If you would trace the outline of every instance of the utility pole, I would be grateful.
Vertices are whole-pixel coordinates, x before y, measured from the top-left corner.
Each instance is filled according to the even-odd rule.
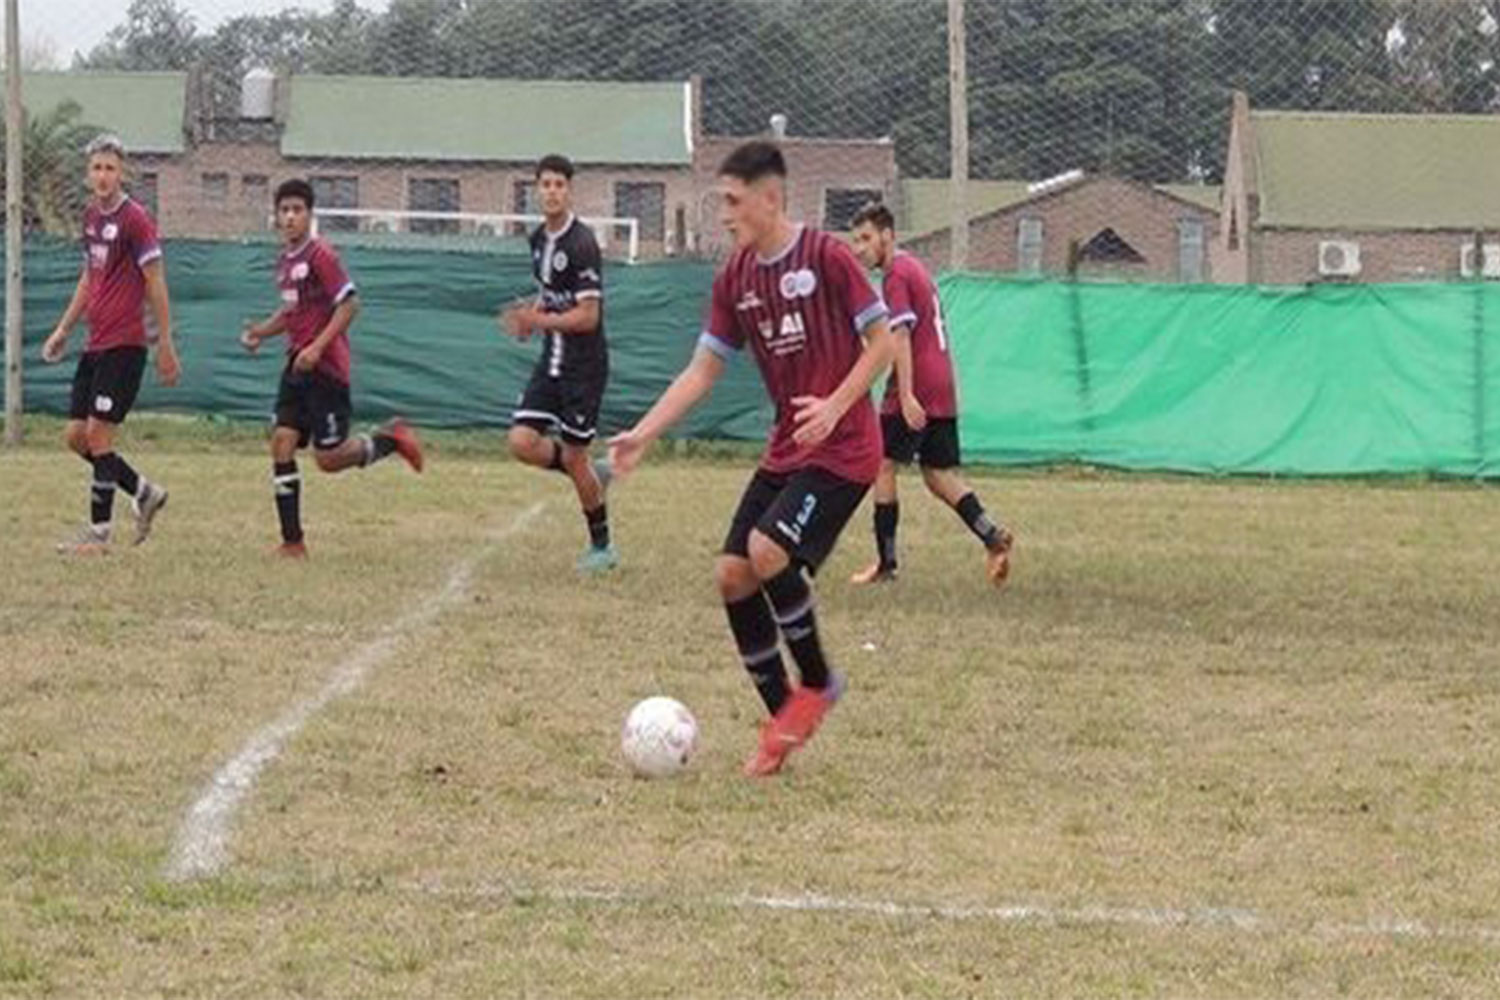
[[[22,389],[23,275],[22,265],[23,223],[23,116],[20,67],[21,51],[18,8],[19,0],[5,0],[6,52],[6,136],[5,151],[6,175],[5,384],[5,443],[16,447],[21,443]]]
[[[950,109],[950,268],[963,271],[968,265],[969,247],[969,223],[967,201],[969,154],[965,15],[964,0],[948,0],[948,38]]]

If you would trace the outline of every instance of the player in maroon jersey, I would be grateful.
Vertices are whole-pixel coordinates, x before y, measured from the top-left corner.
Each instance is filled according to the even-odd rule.
[[[396,452],[418,473],[423,465],[422,451],[414,431],[399,418],[373,434],[348,437],[351,413],[349,329],[358,313],[357,291],[333,247],[311,234],[315,198],[311,186],[303,180],[289,180],[278,187],[275,196],[276,221],[284,244],[275,267],[281,305],[267,320],[246,325],[240,342],[254,354],[264,340],[286,333],[289,350],[276,401],[271,446],[276,505],[283,539],[278,553],[294,558],[306,555],[300,512],[300,475],[295,459],[297,450],[312,444],[317,468],[329,473],[370,465]]]
[[[157,229],[147,210],[123,191],[126,160],[124,145],[115,135],[101,135],[87,145],[88,181],[92,196],[83,220],[84,262],[72,299],[42,349],[42,358],[51,364],[62,360],[71,331],[81,316],[87,317],[89,334],[73,380],[65,438],[68,448],[88,461],[93,469],[89,522],[76,538],[58,546],[60,552],[81,555],[108,551],[115,494],[121,488],[133,499],[137,545],[148,539],[155,517],[166,506],[168,491],[137,473],[114,449],[115,432],[135,403],[146,364],[148,341],[144,306],[149,303],[155,322],[157,378],[164,387],[175,385],[181,371],[171,332],[169,299]]]
[[[785,161],[777,146],[757,140],[740,146],[722,164],[723,219],[737,246],[714,283],[706,324],[691,362],[635,427],[610,441],[615,473],[625,475],[639,463],[649,445],[707,395],[734,353],[749,345],[776,410],[775,424],[759,466],[742,496],[714,570],[738,650],[771,716],[762,726],[758,749],[745,766],[749,775],[772,775],[811,736],[843,690],[844,678],[829,668],[820,643],[808,577],[821,565],[878,473],[882,446],[869,386],[891,361],[892,346],[885,305],[846,244],[824,233],[792,224],[785,213]],[[791,689],[778,644],[778,629],[802,676],[800,688]]]
[[[1009,574],[1013,536],[1005,527],[992,521],[958,470],[961,463],[954,375],[936,287],[918,259],[897,249],[893,217],[887,207],[877,204],[864,207],[852,220],[853,247],[866,266],[880,269],[896,345],[893,377],[889,379],[880,413],[885,458],[873,490],[877,561],[853,577],[852,583],[862,584],[895,579],[897,572],[896,536],[899,517],[895,467],[918,460],[927,489],[954,510],[986,548],[985,571],[990,582],[999,587]]]

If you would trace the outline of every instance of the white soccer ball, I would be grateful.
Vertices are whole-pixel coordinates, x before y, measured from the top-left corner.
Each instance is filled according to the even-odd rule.
[[[633,707],[624,723],[621,741],[623,754],[633,770],[642,777],[659,778],[674,775],[685,768],[697,750],[698,730],[696,720],[683,704],[669,697],[656,696],[642,700]]]

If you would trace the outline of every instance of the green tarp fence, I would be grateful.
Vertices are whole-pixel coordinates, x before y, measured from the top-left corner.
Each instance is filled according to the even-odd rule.
[[[1086,462],[1120,467],[1204,472],[1309,475],[1433,472],[1464,477],[1500,474],[1500,288],[1486,284],[1280,287],[1072,284],[954,274],[939,282],[960,379],[963,444],[968,460],[998,463]],[[363,421],[400,413],[427,427],[503,427],[540,347],[502,339],[493,320],[499,305],[530,292],[527,260],[512,254],[449,253],[357,246],[343,252],[362,293],[363,311],[354,334],[356,412]],[[272,245],[174,241],[166,250],[184,373],[181,387],[164,391],[148,376],[141,407],[264,419],[274,398],[281,352],[247,356],[236,343],[242,324],[273,309]],[[705,262],[673,261],[607,269],[606,312],[613,368],[601,423],[606,432],[629,425],[668,383],[692,353],[713,270]],[[63,413],[73,364],[41,365],[39,347],[66,302],[77,274],[77,251],[65,243],[28,244],[25,373],[28,411]],[[683,436],[742,439],[762,437],[770,415],[749,359],[735,363],[723,383],[681,430]]]
[[[1201,472],[1314,475],[1432,472],[1458,476],[1494,476],[1500,469],[1500,288],[1482,284],[1332,285],[1285,287],[1031,283],[968,275],[947,275],[940,286],[960,371],[963,443],[970,458],[1001,463],[1078,461],[1130,468]]]

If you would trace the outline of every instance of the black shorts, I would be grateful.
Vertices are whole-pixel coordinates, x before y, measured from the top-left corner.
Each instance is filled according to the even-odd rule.
[[[96,419],[115,424],[122,423],[136,401],[147,360],[146,347],[127,346],[84,354],[80,357],[72,384],[69,415],[74,420]]]
[[[732,521],[722,549],[724,554],[748,557],[748,541],[752,529],[758,529],[785,550],[794,562],[815,573],[834,548],[840,534],[868,490],[868,485],[853,482],[816,467],[810,467],[785,475],[773,474],[759,468],[746,487]]]
[[[898,464],[910,464],[915,458],[922,468],[941,469],[956,468],[962,464],[956,418],[929,418],[921,431],[913,431],[900,414],[882,414],[881,423],[885,459]]]
[[[533,372],[512,416],[513,425],[527,426],[545,433],[555,429],[565,443],[580,446],[590,445],[597,435],[597,424],[607,381],[607,367],[603,365],[589,365],[581,369],[565,370],[558,376],[550,375],[545,356]]]
[[[310,443],[318,450],[335,448],[348,439],[352,410],[350,388],[335,378],[317,370],[310,373],[295,373],[290,359],[282,375],[275,406],[274,420],[275,426],[296,429],[299,433],[298,448],[306,448]]]

